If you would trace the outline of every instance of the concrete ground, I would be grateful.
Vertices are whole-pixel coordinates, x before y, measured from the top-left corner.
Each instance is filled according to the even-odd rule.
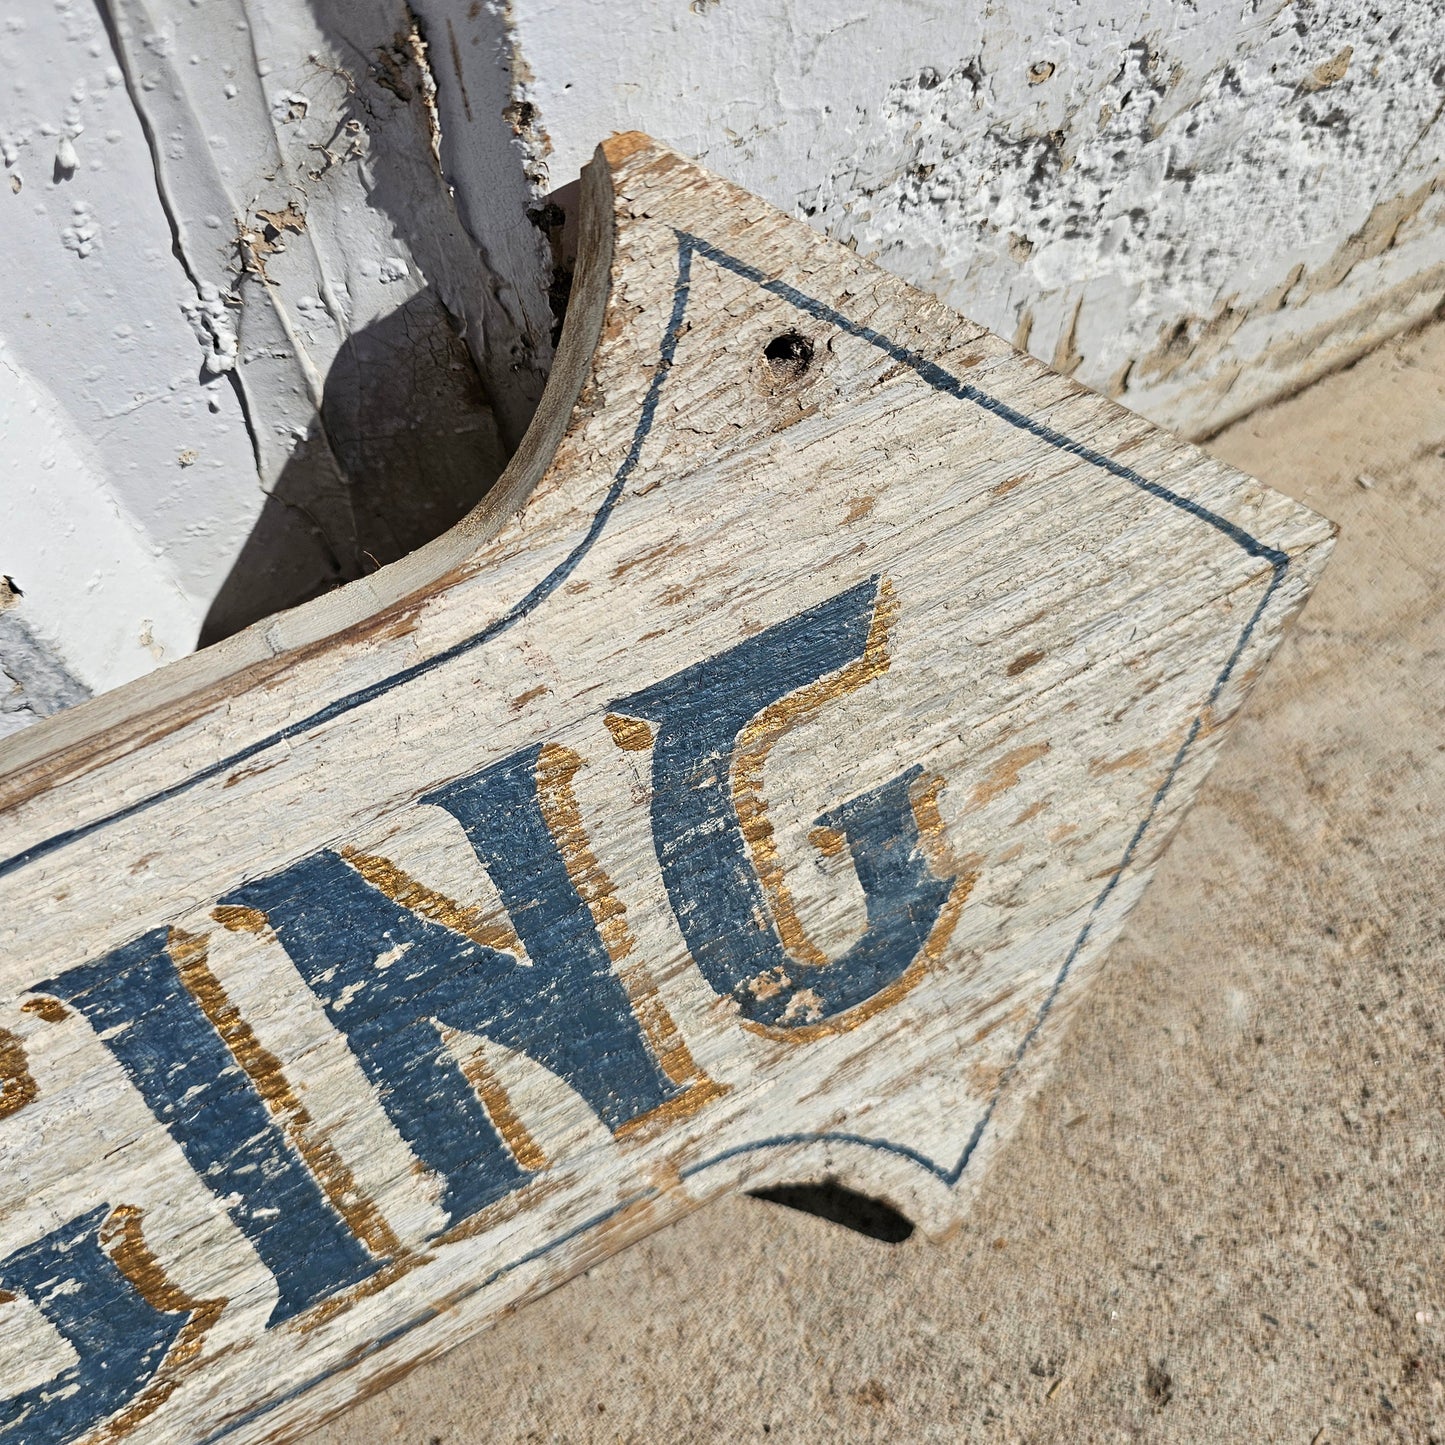
[[[1228,430],[1211,445],[1219,455],[1337,520],[1344,530],[1323,583],[1256,691],[1212,778],[1075,1020],[1057,1068],[989,1177],[971,1222],[949,1243],[879,1243],[808,1215],[744,1197],[721,1202],[608,1262],[355,1409],[312,1441],[344,1442],[863,1441],[1445,1441],[1445,639],[1445,324],[1387,346],[1353,368]]]

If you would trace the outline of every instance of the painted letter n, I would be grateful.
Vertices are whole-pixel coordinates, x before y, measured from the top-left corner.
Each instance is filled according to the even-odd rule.
[[[338,853],[323,851],[271,876],[245,884],[221,903],[262,912],[334,1025],[343,1033],[395,1127],[421,1161],[443,1180],[443,1209],[454,1224],[523,1185],[531,1175],[516,1159],[439,1033],[441,1026],[482,1036],[531,1058],[570,1086],[614,1133],[682,1095],[684,1086],[668,1076],[650,1050],[589,909],[574,885],[538,800],[538,769],[544,744],[521,749],[482,771],[435,790],[419,800],[446,810],[459,822],[499,893],[528,959],[477,942],[412,910],[380,890]]]

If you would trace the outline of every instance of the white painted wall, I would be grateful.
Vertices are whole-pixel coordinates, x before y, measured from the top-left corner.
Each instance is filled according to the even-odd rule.
[[[484,490],[522,433],[550,362],[549,253],[535,213],[612,129],[643,128],[851,245],[1087,383],[1175,429],[1198,435],[1349,360],[1435,309],[1445,292],[1445,59],[1440,0],[1017,0],[1006,8],[929,0],[631,0],[264,0],[0,0],[0,297],[0,567],[21,589],[0,614],[0,729],[131,677],[263,612],[361,574],[442,528]]]
[[[1179,431],[1203,434],[1430,312],[1445,290],[1445,9],[1432,0],[1018,0],[1006,5],[941,1],[635,0],[622,24],[609,0],[516,0],[512,35],[536,153],[558,181],[571,177],[601,133],[641,128],[789,210],[1092,386]]]
[[[0,155],[6,167],[0,182],[0,297],[0,568],[23,589],[19,609],[92,689],[115,685],[191,648],[210,593],[251,528],[257,485],[246,428],[235,392],[219,377],[201,376],[201,353],[182,307],[197,296],[175,256],[143,130],[100,16],[91,5],[11,4],[0,17]]]
[[[20,588],[6,612],[84,688],[102,691],[257,617],[390,562],[450,525],[479,499],[524,431],[551,360],[546,241],[525,216],[532,197],[503,112],[509,92],[494,19],[467,37],[480,116],[467,132],[473,188],[466,221],[440,169],[440,98],[421,24],[402,0],[208,0],[205,5],[137,0],[14,0],[1,16],[0,227],[6,298],[0,328],[0,567]],[[445,106],[465,116],[471,95],[453,83]],[[490,120],[493,175],[480,162]],[[0,670],[26,690],[0,645]],[[12,719],[30,714],[8,693]]]

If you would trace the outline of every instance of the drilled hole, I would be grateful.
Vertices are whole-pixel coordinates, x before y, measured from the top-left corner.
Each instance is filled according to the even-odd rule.
[[[822,1183],[780,1186],[751,1191],[751,1197],[804,1212],[845,1227],[873,1239],[892,1244],[901,1243],[912,1235],[915,1227],[903,1214],[884,1201],[858,1193],[832,1181]]]
[[[765,358],[775,378],[782,380],[791,380],[799,378],[807,371],[813,359],[814,351],[813,344],[805,337],[794,330],[778,335],[768,342],[764,349]]]

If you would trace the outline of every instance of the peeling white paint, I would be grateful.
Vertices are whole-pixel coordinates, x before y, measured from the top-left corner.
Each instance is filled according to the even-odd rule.
[[[152,134],[161,137],[156,173],[169,218],[197,294],[186,306],[209,374],[230,373],[244,404],[260,487],[273,509],[256,515],[257,538],[213,601],[203,636],[223,634],[261,614],[357,576],[401,554],[463,513],[503,463],[505,444],[497,418],[477,383],[455,375],[468,356],[462,337],[484,354],[486,276],[437,172],[426,48],[404,3],[269,5],[217,0],[203,8],[115,0],[116,31],[139,107]],[[392,412],[366,391],[373,373],[393,382]],[[448,459],[438,454],[434,432],[443,427],[465,437]],[[216,134],[211,117],[224,109],[225,133]],[[395,471],[382,490],[377,468]],[[421,429],[400,446],[399,432]]]
[[[690,6],[670,0],[639,0],[622,25],[604,0],[515,0],[512,35],[535,147],[557,182],[573,175],[600,134],[636,127],[674,144],[1095,387],[1182,432],[1201,434],[1430,312],[1445,292],[1445,57],[1439,0],[1401,0],[1382,8],[1361,0],[1209,0],[1161,5],[1134,0],[1030,0],[1030,4],[979,8],[925,0],[883,5],[814,6],[787,0]],[[1396,231],[1370,237],[1384,207],[1433,183],[1439,186]]]
[[[23,579],[22,613],[66,669],[92,690],[104,690],[262,613],[371,570],[447,527],[480,496],[525,428],[551,356],[544,243],[524,215],[529,194],[516,164],[509,225],[525,234],[520,279],[501,284],[463,223],[439,166],[440,112],[422,25],[402,0],[343,3],[216,1],[205,6],[114,0],[109,32],[93,7],[18,0],[20,14],[0,15],[0,68],[11,96],[0,109],[0,149],[11,181],[0,223],[9,283],[0,329],[17,395],[45,397],[61,445],[84,457],[88,525],[124,534],[96,542],[146,556],[147,565],[107,574],[109,617],[98,623],[85,567],[73,556],[69,587],[34,586],[41,566],[30,550],[55,520],[20,431],[0,433],[9,479],[0,498],[0,567]]]
[[[5,261],[0,321],[0,568],[23,588],[15,612],[79,682],[96,692],[151,670],[156,661],[140,640],[143,618],[151,618],[154,641],[171,658],[191,650],[212,589],[246,537],[255,512],[255,471],[243,416],[231,392],[212,410],[200,380],[196,348],[179,303],[194,291],[172,253],[170,232],[157,194],[149,150],[98,13],[89,5],[26,4],[23,15],[0,15],[0,154],[21,188],[0,189],[0,237]],[[197,452],[198,465],[184,473],[175,460],[186,447]],[[70,136],[77,164],[66,171],[60,146]]]
[[[182,299],[181,309],[202,348],[202,370],[207,377],[219,377],[235,369],[238,352],[238,340],[224,301],[218,288],[210,283],[201,285],[198,297]]]
[[[0,571],[53,580],[24,592],[22,616],[80,684],[100,691],[257,614],[361,574],[443,528],[497,471],[525,428],[550,362],[548,191],[567,184],[607,132],[640,127],[823,229],[1078,378],[1173,428],[1197,435],[1350,359],[1433,310],[1445,292],[1445,64],[1439,0],[1170,0],[1041,0],[995,9],[925,0],[810,6],[799,0],[637,0],[624,11],[597,0],[105,0],[110,30],[87,4],[13,0],[0,14],[0,232],[6,275],[0,330],[14,395],[40,400],[74,466],[74,514],[127,534],[97,545],[106,554],[106,618],[98,621],[81,544],[50,574],[25,550],[55,516],[23,432],[0,435]]]

